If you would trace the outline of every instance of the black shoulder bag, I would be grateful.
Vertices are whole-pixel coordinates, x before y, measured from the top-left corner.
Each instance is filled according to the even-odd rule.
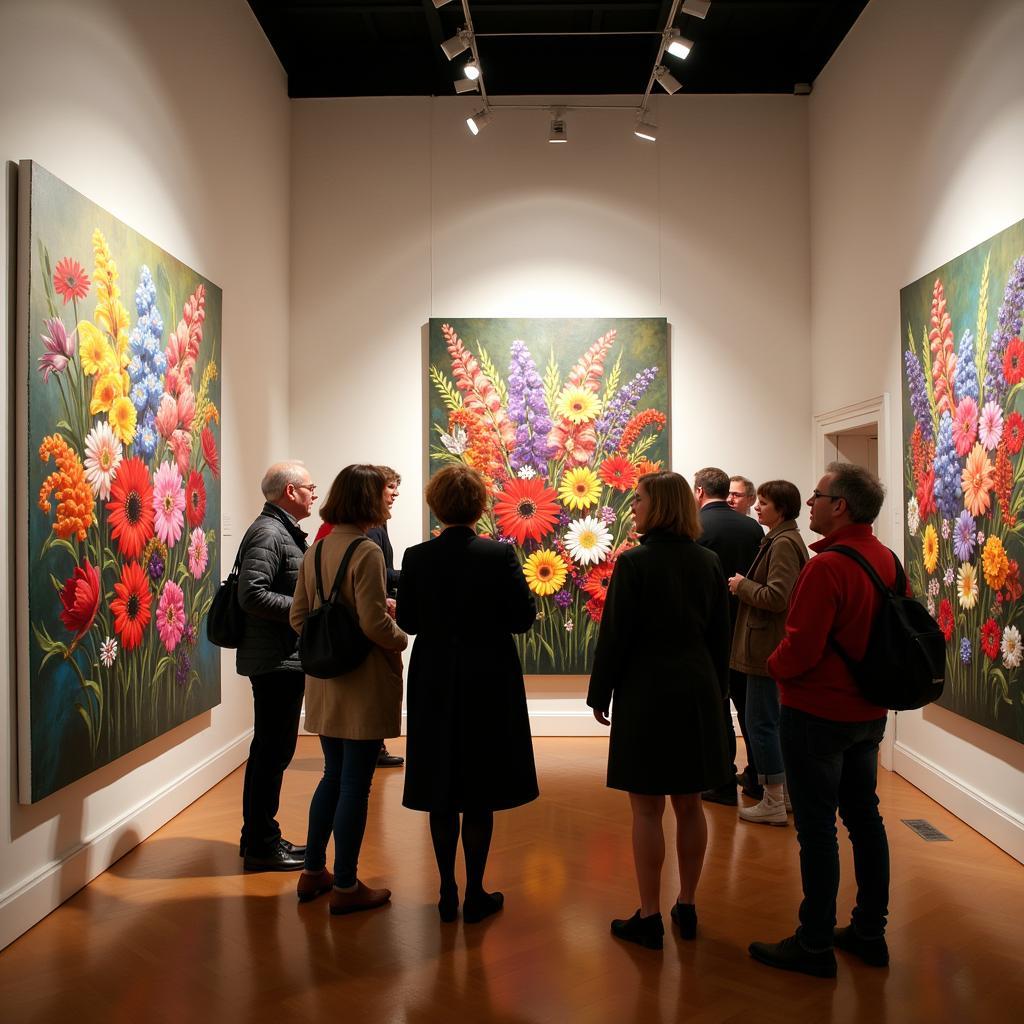
[[[303,671],[309,676],[326,679],[340,676],[357,668],[366,658],[373,644],[360,629],[355,611],[340,600],[339,595],[354,549],[367,537],[359,537],[350,544],[339,567],[329,595],[324,597],[321,562],[323,540],[317,542],[314,555],[318,606],[309,612],[299,637],[298,652]]]
[[[245,613],[240,606],[238,598],[238,579],[244,546],[240,546],[231,571],[226,579],[221,584],[213,598],[207,614],[206,627],[207,638],[216,646],[229,649],[238,647],[244,636],[246,618]]]

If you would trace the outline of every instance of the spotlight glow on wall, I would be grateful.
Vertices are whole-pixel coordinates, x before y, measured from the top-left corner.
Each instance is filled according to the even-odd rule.
[[[654,73],[655,80],[659,83],[664,90],[670,94],[674,94],[682,88],[682,84],[663,66],[660,65],[655,68]]]
[[[674,30],[666,36],[666,43],[665,48],[666,52],[679,59],[686,59],[690,53],[694,45],[693,41],[681,35],[677,30]]]
[[[657,126],[652,123],[639,119],[634,129],[634,134],[639,138],[653,142],[657,141]]]
[[[472,115],[465,120],[472,135],[476,136],[491,123],[492,115],[485,109]]]
[[[465,29],[461,29],[456,35],[442,42],[441,47],[446,57],[450,60],[469,49],[471,44],[471,40],[470,33]]]

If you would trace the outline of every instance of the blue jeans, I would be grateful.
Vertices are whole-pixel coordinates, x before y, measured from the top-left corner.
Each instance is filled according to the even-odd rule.
[[[325,762],[324,772],[310,803],[307,843],[304,866],[309,871],[316,872],[325,868],[327,842],[333,831],[335,844],[334,885],[347,889],[356,884],[357,863],[365,828],[370,787],[382,740],[353,740],[320,736]]]
[[[876,795],[878,748],[886,726],[886,718],[860,722],[829,721],[789,707],[782,707],[780,723],[782,748],[799,844],[803,898],[799,913],[798,937],[804,947],[813,951],[832,948],[840,873],[836,823],[837,808],[848,831],[853,851],[857,894],[851,922],[863,938],[883,937],[888,913],[889,857],[887,838]]]
[[[779,734],[780,703],[778,686],[774,680],[762,676],[748,675],[746,685],[746,706],[745,710],[746,730],[753,752],[753,760],[758,770],[757,779],[762,784],[777,784],[785,781],[785,772]]]

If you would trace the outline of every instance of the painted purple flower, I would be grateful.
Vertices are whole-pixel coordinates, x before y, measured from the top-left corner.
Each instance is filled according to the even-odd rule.
[[[75,344],[73,335],[69,337],[64,324],[59,317],[45,319],[44,324],[48,333],[41,334],[41,338],[47,351],[38,360],[38,369],[42,373],[44,382],[48,381],[51,373],[62,373],[66,368],[69,361],[75,355]]]
[[[976,544],[976,538],[975,534],[976,524],[974,519],[967,510],[963,509],[954,525],[953,538],[954,553],[961,562],[966,562],[972,557]]]
[[[924,440],[930,440],[933,436],[933,426],[924,373],[917,355],[911,349],[904,352],[904,358],[910,404],[915,420],[920,427]]]
[[[968,637],[964,637],[961,639],[960,650],[960,658],[963,664],[970,664],[972,653],[971,643]]]
[[[570,523],[571,519],[570,515],[566,511],[561,510],[556,517],[557,523],[561,526],[566,526]]]
[[[150,577],[154,582],[162,579],[165,568],[165,561],[162,554],[158,549],[154,548],[149,557],[147,564],[147,571]]]
[[[551,448],[546,441],[552,425],[544,394],[543,382],[525,343],[518,339],[513,341],[511,348],[511,362],[508,380],[508,412],[510,420],[516,425],[516,446],[510,453],[510,466],[516,471],[531,465],[542,475],[546,470]]]
[[[1004,296],[997,315],[997,327],[992,333],[986,363],[985,398],[1002,404],[1008,389],[1003,369],[1003,358],[1007,344],[1014,337],[1019,337],[1024,319],[1024,255],[1015,261],[1004,291]]]
[[[190,646],[194,646],[196,644],[198,637],[198,632],[195,624],[190,621],[187,623],[183,632],[183,641]]]
[[[598,512],[598,516],[601,521],[607,525],[610,525],[616,521],[616,513],[614,509],[608,506],[602,506]]]
[[[182,650],[176,659],[175,677],[177,685],[182,687],[186,684],[191,667],[191,657],[187,650]]]
[[[565,610],[572,601],[572,595],[568,590],[563,588],[554,595],[554,600],[557,606]]]
[[[616,450],[626,426],[642,396],[650,386],[659,371],[657,365],[640,370],[631,381],[621,387],[609,401],[603,413],[595,422],[596,431],[605,437],[603,448],[605,452],[610,453]]]

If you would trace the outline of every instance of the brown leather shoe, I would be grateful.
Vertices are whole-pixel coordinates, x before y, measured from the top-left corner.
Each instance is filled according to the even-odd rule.
[[[332,888],[330,899],[330,914],[335,915],[342,915],[377,908],[388,902],[391,897],[391,890],[386,888],[372,889],[357,880],[356,889],[350,892],[341,891],[336,888]]]
[[[297,888],[297,895],[299,902],[308,902],[323,894],[331,891],[333,886],[333,874],[325,868],[318,873],[312,874],[302,873],[298,879]]]

